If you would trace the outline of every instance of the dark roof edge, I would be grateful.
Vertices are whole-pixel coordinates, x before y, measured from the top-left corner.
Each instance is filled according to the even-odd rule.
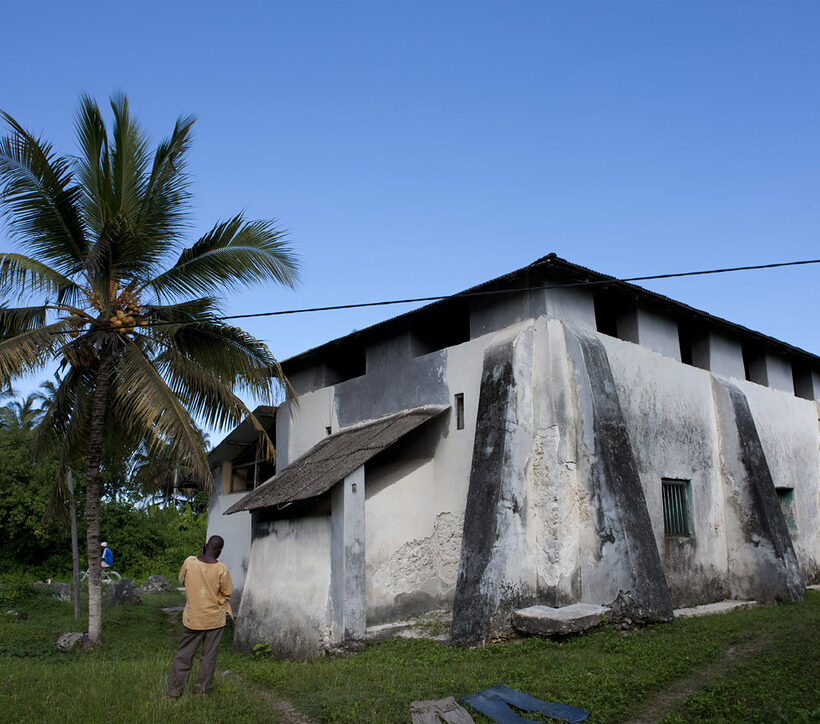
[[[238,512],[247,511],[278,504],[274,502],[258,502],[270,496],[273,486],[286,474],[298,469],[318,451],[326,448],[331,441],[345,439],[359,431],[387,421],[393,421],[410,416],[424,415],[425,419],[413,425],[413,429],[448,410],[450,405],[434,405],[421,406],[404,410],[377,418],[363,420],[341,429],[327,437],[322,438],[301,455],[292,461],[283,469],[248,493],[224,511],[224,515],[230,515]],[[377,449],[372,447],[368,459],[390,446],[411,430],[407,430],[389,443]],[[323,493],[339,480],[334,480],[332,484],[318,493],[305,496],[296,496],[286,503],[289,503],[311,498]]]
[[[243,437],[247,434],[254,432],[254,428],[250,420],[246,417],[235,427],[209,452],[207,457],[209,465],[213,465],[232,458],[226,454],[231,446],[246,445],[246,441],[237,439]],[[275,420],[276,412],[276,407],[268,405],[259,405],[250,413],[259,420],[263,427],[268,428],[263,421],[266,418],[271,418]]]
[[[820,365],[820,356],[759,332],[710,314],[694,307],[639,286],[570,262],[558,256],[553,252],[526,266],[434,302],[332,340],[293,356],[282,362],[283,367],[298,365],[319,353],[340,344],[369,337],[405,322],[414,316],[426,313],[443,305],[451,304],[462,296],[488,290],[492,287],[512,280],[534,270],[550,270],[584,276],[590,281],[610,284],[659,306],[672,307],[708,322],[736,337],[749,337],[784,354],[809,359]]]

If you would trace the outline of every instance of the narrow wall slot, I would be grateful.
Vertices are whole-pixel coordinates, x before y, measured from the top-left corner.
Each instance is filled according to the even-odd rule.
[[[460,430],[464,429],[464,393],[455,393],[456,423],[456,428]]]
[[[795,520],[794,501],[794,488],[777,487],[776,492],[788,529],[792,531],[797,529]]]

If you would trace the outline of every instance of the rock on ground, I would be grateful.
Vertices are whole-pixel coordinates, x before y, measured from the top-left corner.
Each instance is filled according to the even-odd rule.
[[[63,650],[68,651],[77,648],[85,648],[88,644],[88,638],[86,633],[64,633],[58,637],[56,644],[57,648]]]
[[[148,578],[147,582],[143,584],[137,589],[138,593],[146,594],[161,593],[168,592],[174,590],[167,578],[163,575],[153,575]]]
[[[106,607],[112,607],[122,605],[138,605],[142,603],[142,600],[135,590],[134,580],[124,578],[123,579],[107,588],[107,594]]]
[[[54,597],[58,598],[62,601],[71,601],[71,589],[68,583],[58,582],[50,582],[38,581],[32,585],[37,589],[47,591],[51,593]]]

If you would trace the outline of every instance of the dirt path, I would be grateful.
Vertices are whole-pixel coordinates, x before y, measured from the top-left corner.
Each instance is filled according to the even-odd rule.
[[[232,673],[231,675],[238,679],[244,687],[261,697],[269,706],[271,710],[275,713],[277,722],[283,722],[286,724],[316,724],[314,720],[299,711],[290,701],[276,697],[267,690],[247,678]]]
[[[713,681],[718,679],[751,655],[766,647],[768,640],[760,639],[749,643],[727,649],[721,657],[713,663],[685,678],[674,682],[647,700],[633,716],[627,720],[627,724],[654,724],[672,712],[687,698]]]

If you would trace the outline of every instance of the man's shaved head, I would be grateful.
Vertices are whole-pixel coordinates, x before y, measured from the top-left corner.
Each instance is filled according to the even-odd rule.
[[[221,552],[224,546],[224,540],[221,536],[217,535],[212,535],[208,540],[205,547],[213,553]]]

